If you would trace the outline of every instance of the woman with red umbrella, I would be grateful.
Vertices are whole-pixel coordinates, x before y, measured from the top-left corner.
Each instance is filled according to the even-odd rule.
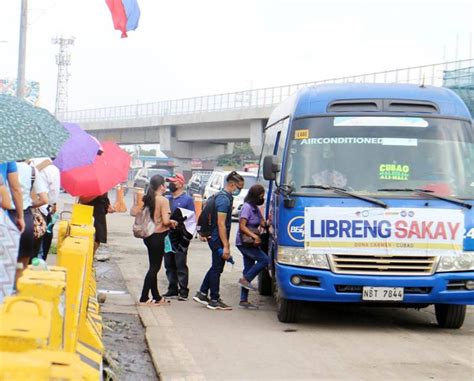
[[[94,226],[96,230],[94,248],[94,254],[101,243],[107,243],[107,233],[106,214],[115,212],[115,210],[111,205],[107,192],[114,187],[127,179],[131,159],[130,155],[113,142],[103,142],[100,146],[98,154],[92,164],[87,165],[62,172],[61,177],[61,183],[64,189],[70,194],[74,196],[79,196],[80,203],[94,207]]]

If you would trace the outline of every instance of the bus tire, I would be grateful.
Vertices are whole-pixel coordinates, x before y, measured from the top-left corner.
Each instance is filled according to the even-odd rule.
[[[277,312],[278,320],[283,323],[293,323],[297,322],[299,313],[299,303],[298,301],[280,298],[278,302],[278,308]]]
[[[270,296],[273,294],[272,285],[272,279],[267,269],[263,269],[258,276],[258,290],[260,294],[261,295],[266,296]]]
[[[466,305],[444,304],[435,304],[435,311],[437,322],[439,327],[443,328],[454,329],[459,329],[463,324],[465,319],[466,311]]]

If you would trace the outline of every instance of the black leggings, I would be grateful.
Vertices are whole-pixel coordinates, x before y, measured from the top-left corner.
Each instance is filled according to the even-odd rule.
[[[149,298],[149,293],[151,290],[152,298],[156,301],[162,300],[158,290],[157,281],[157,275],[161,267],[164,254],[164,241],[168,232],[164,232],[162,233],[155,233],[145,239],[144,242],[148,250],[149,262],[149,269],[145,277],[140,302],[146,302]]]

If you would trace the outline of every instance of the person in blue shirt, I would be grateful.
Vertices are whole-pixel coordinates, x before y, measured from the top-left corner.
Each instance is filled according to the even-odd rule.
[[[14,207],[18,211],[15,218],[15,223],[22,234],[25,229],[25,223],[23,211],[23,199],[22,190],[19,179],[18,173],[17,166],[15,162],[7,162],[3,163],[0,163],[0,174],[8,187],[12,196]]]
[[[244,186],[244,178],[234,170],[227,176],[224,191],[218,193],[215,199],[215,214],[211,236],[208,242],[210,248],[212,252],[212,264],[203,281],[200,289],[193,298],[193,300],[204,305],[213,310],[230,310],[233,308],[225,304],[220,298],[219,290],[220,280],[220,276],[223,271],[225,263],[231,256],[229,239],[232,219],[232,213],[233,195],[238,195]],[[207,297],[210,289],[210,299]]]
[[[189,270],[187,264],[187,254],[188,248],[179,245],[174,252],[166,253],[164,259],[167,278],[169,282],[168,291],[163,295],[167,298],[171,299],[176,298],[182,301],[188,300],[189,288],[188,290],[189,274]],[[186,193],[184,188],[185,182],[184,176],[178,173],[174,176],[166,179],[169,183],[169,189],[171,193],[169,197],[171,214],[178,208],[186,209],[195,212],[194,200]]]

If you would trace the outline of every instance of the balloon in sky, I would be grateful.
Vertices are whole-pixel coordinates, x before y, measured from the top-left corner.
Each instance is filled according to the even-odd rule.
[[[124,38],[128,37],[126,32],[131,30],[135,30],[138,26],[140,15],[140,10],[138,5],[137,0],[106,0],[106,3],[109,8],[111,12],[114,25],[114,28],[121,31],[122,33],[121,37]]]

